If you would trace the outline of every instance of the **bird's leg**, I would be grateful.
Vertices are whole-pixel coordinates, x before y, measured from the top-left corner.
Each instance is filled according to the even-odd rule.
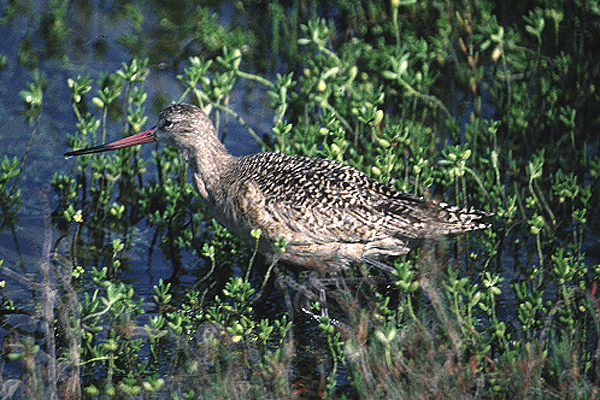
[[[386,274],[388,277],[393,278],[396,271],[395,269],[387,264],[375,259],[366,257],[361,260],[365,262],[365,263],[373,266],[377,268]]]
[[[327,279],[321,278],[320,276],[316,276],[312,273],[307,282],[311,290],[313,289],[317,291],[318,301],[320,309],[320,317],[329,317],[327,302],[326,289],[325,284],[327,283]]]
[[[320,312],[321,317],[329,317],[327,305],[326,292],[324,287],[319,288],[319,302],[321,306],[321,314]]]
[[[287,276],[288,275],[281,273],[278,269],[277,274],[277,278],[275,284],[282,290],[289,320],[293,326],[294,320],[294,309],[292,300],[289,292],[290,282],[288,282],[292,279]]]

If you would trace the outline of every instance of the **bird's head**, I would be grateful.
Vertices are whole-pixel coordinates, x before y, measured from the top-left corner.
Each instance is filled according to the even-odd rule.
[[[185,104],[176,104],[166,107],[159,115],[159,120],[156,126],[151,129],[156,140],[162,143],[174,146],[183,150],[187,150],[193,148],[196,142],[202,140],[206,141],[208,136],[215,136],[212,122],[200,108],[193,105]]]
[[[212,123],[199,107],[187,104],[175,104],[167,107],[160,113],[157,125],[152,128],[137,134],[112,142],[97,146],[90,147],[65,153],[65,157],[75,156],[85,154],[103,152],[132,146],[156,141],[177,147],[185,151],[194,147],[194,144],[204,136],[212,135],[216,137]]]

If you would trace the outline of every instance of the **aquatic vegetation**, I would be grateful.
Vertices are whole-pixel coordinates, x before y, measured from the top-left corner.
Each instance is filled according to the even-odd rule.
[[[218,127],[231,116],[266,150],[342,161],[399,190],[495,213],[494,227],[464,238],[425,244],[420,250],[390,261],[391,277],[366,264],[324,281],[267,262],[206,215],[179,152],[171,148],[157,148],[149,155],[136,148],[121,149],[110,155],[87,155],[64,162],[70,167],[56,173],[50,183],[58,199],[51,218],[61,238],[48,248],[53,257],[32,276],[4,262],[0,290],[0,321],[10,333],[3,341],[1,394],[41,398],[49,392],[65,397],[279,398],[283,397],[418,398],[592,397],[599,391],[598,352],[600,313],[597,285],[600,269],[597,253],[600,163],[598,132],[597,58],[593,50],[598,38],[597,7],[589,2],[568,5],[543,3],[532,9],[514,5],[514,20],[498,22],[503,6],[485,2],[340,2],[329,18],[320,2],[310,2],[311,7],[239,2],[237,12],[253,15],[229,41],[220,28],[204,29],[195,21],[177,31],[203,45],[171,61],[181,89],[181,99],[150,98],[146,86],[165,33],[178,29],[180,18],[163,10],[155,51],[146,52],[147,39],[139,29],[121,41],[137,46],[131,61],[101,76],[71,76],[67,82],[76,123],[66,140],[73,149],[104,142],[116,125],[124,136],[141,131],[167,102],[189,101],[209,110]],[[174,273],[155,286],[151,298],[142,297],[124,277],[137,246],[146,239],[149,259],[158,251]],[[251,84],[262,88],[270,101],[269,134],[264,136],[230,106],[235,87]],[[19,225],[18,159],[0,162],[0,231]],[[38,73],[20,95],[33,122],[44,111],[44,77]],[[58,9],[45,17],[54,30],[44,30],[52,40],[67,40],[58,21],[67,17]],[[4,286],[17,280],[37,303],[20,304]],[[199,8],[191,11],[214,28],[215,16]],[[33,62],[41,53],[22,44],[23,58]],[[30,321],[25,330],[13,321],[16,316]],[[271,65],[280,65],[280,74],[262,73]],[[252,62],[267,47],[274,55]],[[241,29],[253,32],[245,42]],[[138,234],[150,230],[150,239]]]

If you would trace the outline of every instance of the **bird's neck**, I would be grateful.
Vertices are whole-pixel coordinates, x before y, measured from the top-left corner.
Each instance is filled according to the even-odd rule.
[[[186,158],[194,175],[195,182],[201,196],[208,202],[213,202],[215,195],[220,189],[221,185],[219,182],[236,158],[230,154],[222,143],[215,138],[215,141],[208,143],[204,142],[202,146],[195,146],[183,152]]]

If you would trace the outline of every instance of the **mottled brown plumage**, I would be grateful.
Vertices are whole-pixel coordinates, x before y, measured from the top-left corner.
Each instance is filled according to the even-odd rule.
[[[259,251],[265,255],[319,270],[342,267],[356,261],[406,253],[422,240],[463,233],[488,227],[485,219],[490,213],[463,209],[399,192],[370,178],[352,167],[330,160],[290,156],[276,153],[262,153],[241,157],[232,156],[218,139],[212,123],[198,107],[185,104],[174,104],[160,112],[158,125],[148,131],[110,144],[68,153],[70,155],[107,150],[155,140],[178,147],[189,164],[200,194],[216,219],[247,244],[253,246],[256,240],[249,235],[252,229],[261,229]],[[282,255],[274,245],[280,236],[287,242],[286,250]]]

